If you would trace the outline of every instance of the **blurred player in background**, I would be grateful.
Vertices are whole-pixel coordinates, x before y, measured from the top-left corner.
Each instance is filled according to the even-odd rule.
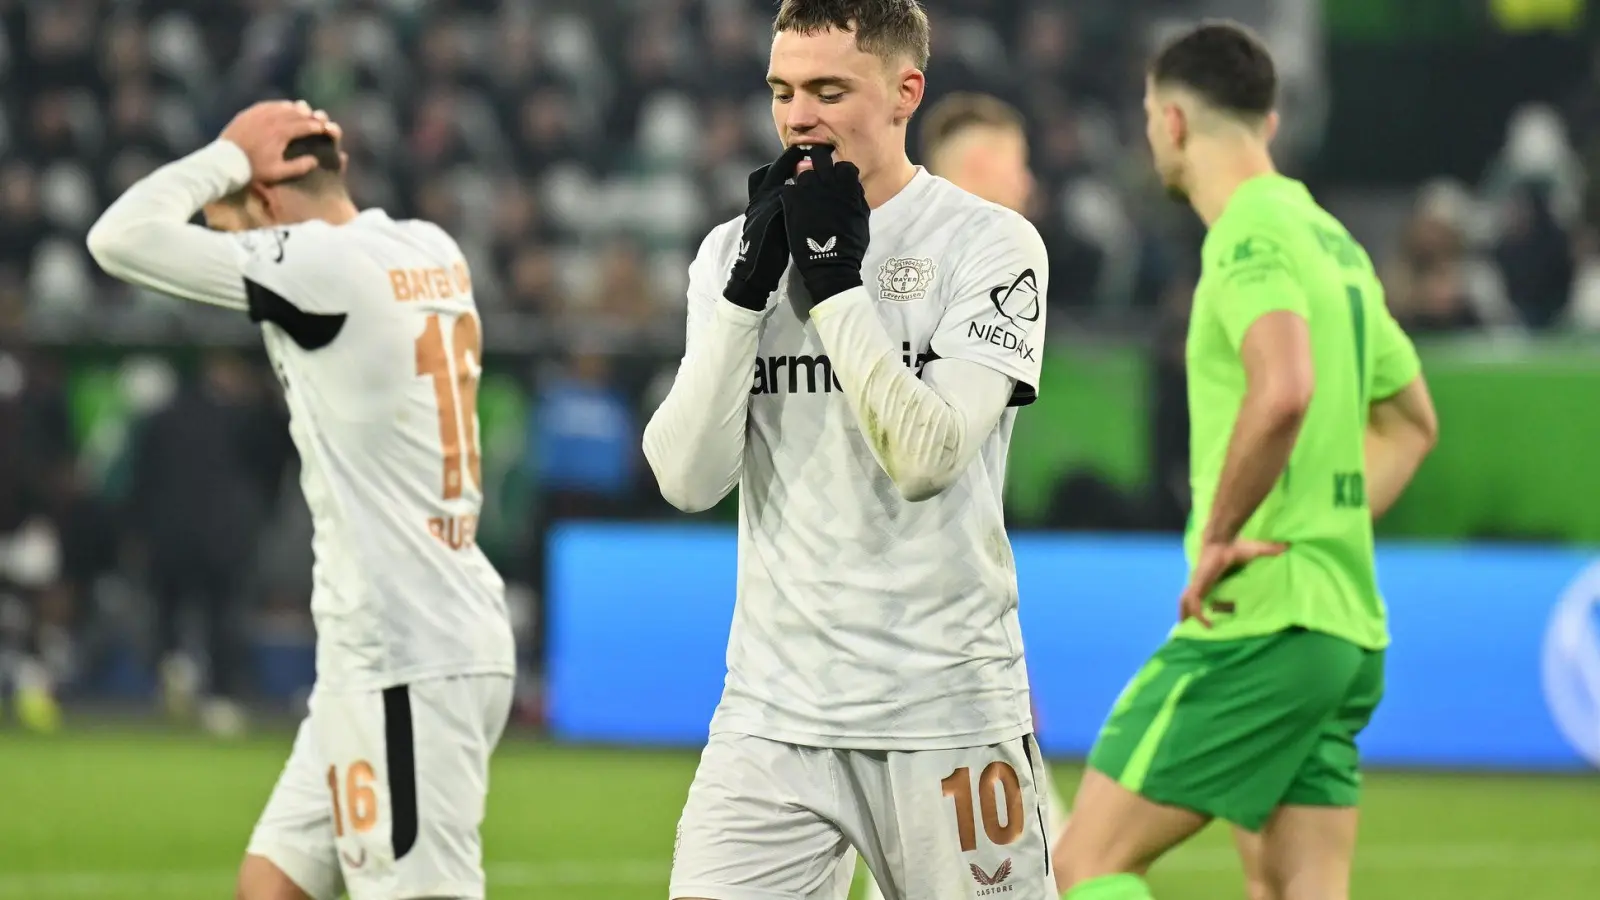
[[[253,834],[239,876],[238,897],[250,900],[438,898],[484,897],[481,839],[490,753],[499,741],[513,699],[514,651],[501,580],[473,540],[481,502],[476,404],[481,335],[468,271],[456,242],[433,223],[392,220],[380,210],[357,211],[346,190],[337,128],[304,103],[260,103],[237,115],[218,140],[137,182],[103,214],[88,236],[90,252],[107,272],[132,284],[239,311],[261,325],[268,355],[283,386],[314,529],[313,615],[317,630],[317,683],[291,754]],[[202,210],[210,229],[186,224]]]
[[[930,172],[983,199],[1024,214],[1036,186],[1030,167],[1026,123],[1020,112],[1003,101],[990,95],[961,92],[946,96],[923,113],[921,125],[921,157]]]
[[[665,497],[685,512],[707,509],[740,486],[739,572],[725,689],[679,825],[670,896],[682,900],[835,899],[851,873],[839,863],[853,845],[894,900],[970,900],[1003,888],[1018,900],[1054,899],[1038,783],[1043,763],[1034,744],[1017,611],[1016,576],[1001,503],[1004,467],[1016,410],[1037,395],[1048,265],[1042,241],[1027,220],[911,165],[905,130],[923,97],[929,40],[927,16],[915,0],[784,0],[775,22],[768,80],[783,156],[751,177],[747,214],[711,231],[691,266],[686,351],[671,391],[647,426],[643,448]]]
[[[1369,256],[1340,223],[1319,207],[1303,184],[1276,174],[1268,149],[1277,125],[1275,67],[1267,50],[1252,33],[1231,24],[1208,22],[1176,38],[1158,53],[1148,71],[1145,105],[1155,166],[1170,192],[1185,199],[1208,226],[1187,343],[1194,511],[1186,541],[1191,569],[1172,636],[1125,688],[1092,751],[1071,821],[1056,848],[1057,879],[1071,900],[1142,900],[1151,896],[1141,877],[1152,863],[1217,817],[1263,835],[1264,869],[1273,898],[1336,900],[1347,897],[1357,829],[1360,776],[1356,741],[1383,696],[1387,623],[1375,573],[1372,522],[1394,503],[1435,441],[1436,421],[1415,349],[1390,315]]]

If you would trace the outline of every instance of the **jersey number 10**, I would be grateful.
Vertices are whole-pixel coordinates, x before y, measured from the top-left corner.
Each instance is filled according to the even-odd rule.
[[[416,375],[430,378],[435,391],[443,456],[442,490],[444,500],[462,497],[464,480],[470,476],[474,486],[481,490],[482,485],[477,413],[477,398],[481,369],[481,330],[477,318],[472,313],[462,313],[454,318],[447,343],[440,314],[428,314],[425,327],[416,342]]]

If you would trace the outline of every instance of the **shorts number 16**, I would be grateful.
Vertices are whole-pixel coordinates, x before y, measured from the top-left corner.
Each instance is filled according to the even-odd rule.
[[[343,837],[347,818],[350,827],[357,833],[369,832],[376,824],[378,819],[378,800],[375,788],[376,775],[371,764],[362,759],[347,767],[343,795],[345,801],[341,804],[341,785],[336,766],[329,766],[327,773],[327,782],[332,797],[335,837]]]
[[[986,836],[994,845],[1003,846],[1013,843],[1022,835],[1025,826],[1022,791],[1017,773],[1010,764],[998,760],[988,764],[978,778],[978,803],[974,804],[972,771],[969,767],[958,768],[940,782],[944,796],[954,799],[960,847],[964,853],[977,850],[974,805],[978,807]],[[1002,799],[1005,806],[1004,820],[1000,815],[999,804]]]

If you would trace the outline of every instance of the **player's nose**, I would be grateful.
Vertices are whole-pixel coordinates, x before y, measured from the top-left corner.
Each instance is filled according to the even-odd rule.
[[[798,94],[785,108],[785,128],[792,137],[810,137],[822,125],[819,106],[815,101]]]

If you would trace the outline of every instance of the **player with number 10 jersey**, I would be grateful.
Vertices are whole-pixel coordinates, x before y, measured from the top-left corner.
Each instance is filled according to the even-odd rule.
[[[516,663],[502,580],[473,540],[482,499],[476,404],[481,334],[469,272],[455,241],[431,222],[393,220],[379,209],[358,212],[346,193],[336,127],[302,104],[262,103],[240,114],[221,139],[139,181],[106,211],[89,235],[90,252],[109,273],[132,284],[239,311],[260,324],[269,359],[282,385],[314,530],[313,616],[318,633],[316,686],[290,757],[250,841],[237,895],[246,898],[309,898],[482,897],[484,888],[478,829],[484,813],[488,762],[509,714]],[[210,228],[187,224],[201,210]]]

